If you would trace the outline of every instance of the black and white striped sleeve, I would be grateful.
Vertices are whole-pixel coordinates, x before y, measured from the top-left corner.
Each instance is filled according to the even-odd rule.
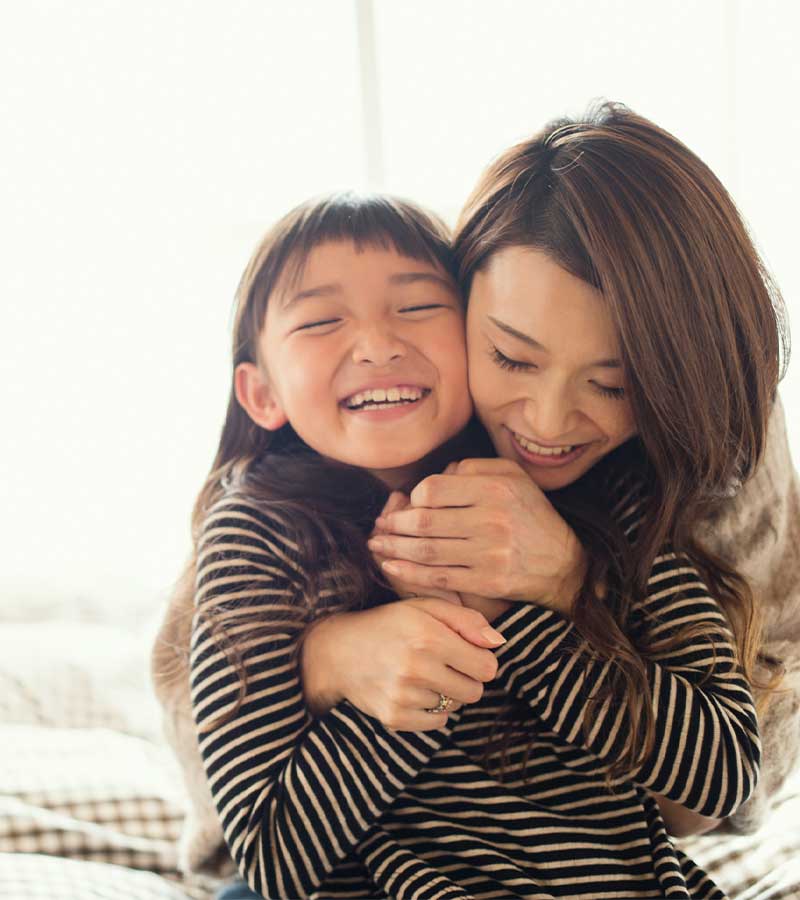
[[[392,732],[345,700],[317,719],[306,708],[297,665],[297,643],[304,626],[297,614],[298,573],[278,523],[243,502],[220,501],[207,517],[199,547],[198,576],[191,658],[192,703],[205,770],[229,850],[250,887],[267,897],[307,897],[351,851],[449,736],[451,726],[425,733]],[[232,716],[228,716],[240,691],[238,675],[206,613],[226,609],[225,634],[239,641],[248,684],[244,701]],[[243,639],[254,613],[264,619],[283,622],[269,641]],[[241,626],[235,622],[239,611],[243,617]]]
[[[757,781],[760,759],[760,743],[752,693],[736,662],[733,641],[724,615],[688,559],[667,551],[656,559],[649,581],[647,600],[639,612],[642,627],[648,627],[651,637],[667,637],[688,625],[694,634],[678,646],[644,660],[649,688],[649,700],[656,723],[655,747],[636,770],[625,777],[703,815],[718,818],[730,815],[751,794]],[[535,605],[515,604],[492,624],[508,639],[498,651],[498,678],[508,691],[527,702],[544,725],[570,743],[585,747],[597,758],[609,764],[618,758],[630,739],[630,710],[628,704],[610,698],[594,702],[608,684],[610,663],[591,659],[576,649],[578,642],[573,624],[559,614]]]

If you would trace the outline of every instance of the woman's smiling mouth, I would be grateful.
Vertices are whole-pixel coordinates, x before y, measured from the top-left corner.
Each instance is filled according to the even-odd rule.
[[[549,467],[557,467],[567,465],[582,455],[590,443],[586,443],[549,447],[539,444],[507,428],[512,440],[512,444],[518,455],[526,462]]]

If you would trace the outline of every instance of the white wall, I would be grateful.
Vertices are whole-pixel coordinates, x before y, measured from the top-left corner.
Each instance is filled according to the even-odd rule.
[[[0,447],[1,546],[0,597],[52,593],[126,600],[164,596],[188,548],[188,512],[214,453],[227,391],[229,313],[236,281],[254,243],[267,223],[306,196],[336,188],[376,186],[412,196],[453,218],[481,168],[501,149],[563,111],[579,112],[596,95],[622,100],[675,132],[712,165],[735,195],[799,322],[800,272],[794,258],[795,209],[800,201],[800,126],[793,114],[800,86],[795,50],[800,34],[797,6],[777,0],[707,0],[702,4],[600,0],[554,4],[465,0],[396,0],[374,4],[375,81],[359,62],[357,14],[373,8],[367,0],[278,3],[171,0],[15,4],[0,26],[0,239],[0,400],[7,424]],[[800,460],[800,364],[794,363],[783,388],[796,459]]]

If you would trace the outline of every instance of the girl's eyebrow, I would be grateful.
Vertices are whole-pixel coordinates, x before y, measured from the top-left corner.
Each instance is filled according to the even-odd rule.
[[[296,302],[305,299],[321,296],[326,296],[334,294],[341,293],[343,289],[341,283],[328,283],[299,291],[287,300],[282,307],[284,311]]]
[[[388,280],[389,284],[405,285],[428,281],[447,288],[452,293],[455,289],[451,282],[446,278],[433,273],[423,272],[404,272],[392,274]],[[284,311],[288,309],[296,302],[309,298],[339,294],[343,292],[343,285],[337,282],[324,284],[299,291],[289,298],[282,307]]]
[[[520,340],[539,351],[547,353],[549,352],[544,346],[532,337],[520,331],[488,314],[487,318],[496,325],[499,329]],[[609,368],[613,369],[622,368],[621,360],[614,358],[609,358],[596,361],[588,365],[586,368]]]
[[[427,281],[445,287],[450,291],[454,291],[454,286],[447,278],[431,272],[405,272],[393,274],[389,279],[390,284],[410,284]]]

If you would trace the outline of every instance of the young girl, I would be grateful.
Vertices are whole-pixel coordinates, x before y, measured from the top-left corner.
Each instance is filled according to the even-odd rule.
[[[194,510],[195,555],[174,598],[154,651],[154,678],[170,738],[179,755],[194,804],[184,839],[183,862],[191,869],[215,869],[226,855],[217,821],[218,811],[230,852],[251,885],[267,896],[377,896],[396,877],[373,861],[378,818],[448,737],[452,699],[473,700],[497,667],[490,649],[503,641],[480,614],[428,592],[403,605],[403,625],[384,635],[386,648],[399,641],[428,671],[409,692],[417,711],[402,723],[411,733],[396,734],[346,702],[314,721],[303,701],[297,658],[305,628],[327,613],[376,605],[396,598],[372,560],[365,543],[391,489],[406,489],[454,459],[490,449],[478,429],[467,427],[473,411],[467,385],[463,306],[456,288],[448,234],[440,223],[413,205],[388,198],[346,196],[304,205],[280,221],[261,243],[244,273],[237,296],[231,395],[218,453]],[[435,638],[441,650],[434,666],[424,648]],[[185,657],[191,639],[191,698]]]

